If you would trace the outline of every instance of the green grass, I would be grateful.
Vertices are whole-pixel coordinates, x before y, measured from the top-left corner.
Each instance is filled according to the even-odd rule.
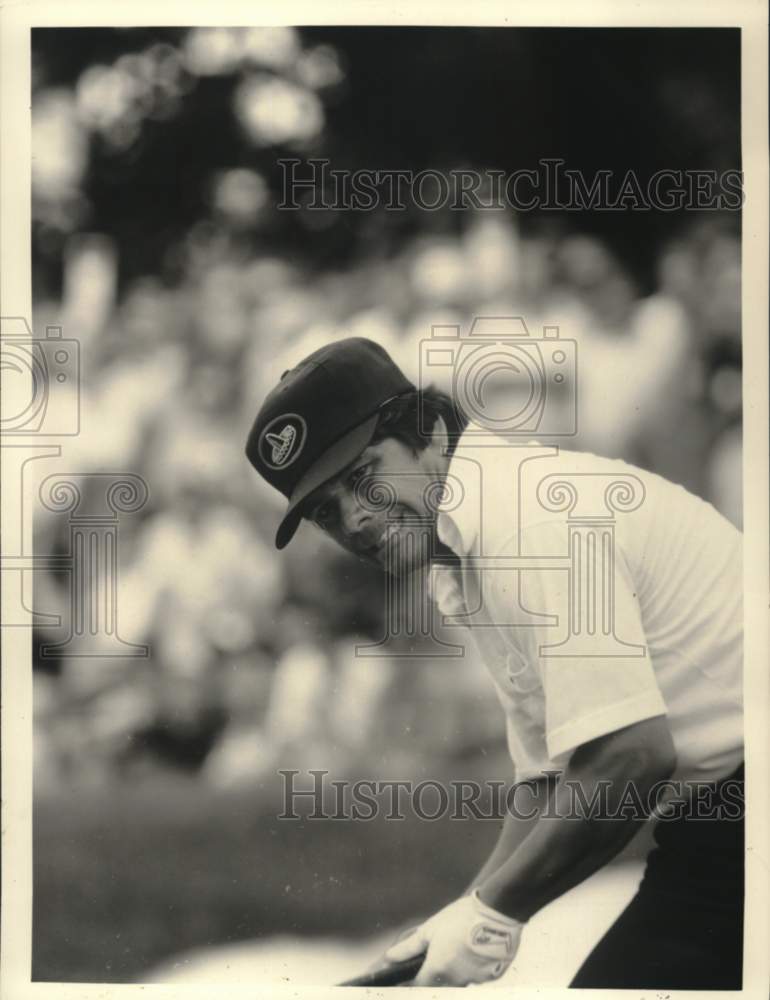
[[[110,795],[97,791],[49,797],[35,805],[33,980],[121,982],[135,980],[157,962],[180,950],[278,934],[364,936],[407,920],[451,899],[482,863],[496,836],[497,823],[441,820],[427,823],[409,814],[403,822],[277,821],[281,803],[267,800],[263,791],[216,795],[197,782],[170,778],[136,787],[116,787]]]

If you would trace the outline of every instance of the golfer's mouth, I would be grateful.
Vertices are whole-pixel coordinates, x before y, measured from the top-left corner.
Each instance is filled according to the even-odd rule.
[[[388,551],[389,542],[400,530],[403,520],[402,516],[390,520],[377,532],[369,532],[365,537],[360,539],[356,547],[356,554],[363,559],[380,563],[384,562]]]
[[[410,534],[417,535],[421,527],[420,519],[413,518],[407,518],[402,513],[388,521],[374,542],[363,550],[363,556],[384,565],[395,557],[397,559],[404,556],[407,550],[407,541]]]

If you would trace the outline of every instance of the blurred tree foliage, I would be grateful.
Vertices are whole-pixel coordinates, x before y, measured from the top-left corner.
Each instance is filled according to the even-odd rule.
[[[245,78],[243,60],[227,62],[227,39],[216,40],[221,63],[188,71],[178,99],[160,113],[149,113],[135,139],[117,149],[93,131],[82,187],[81,223],[115,237],[121,247],[120,286],[151,273],[173,284],[180,272],[179,246],[194,223],[211,217],[211,187],[218,170],[256,169],[269,187],[268,206],[280,201],[280,156],[328,156],[334,168],[408,169],[474,167],[509,171],[535,167],[540,157],[560,157],[589,176],[601,168],[621,175],[633,168],[642,179],[658,169],[740,169],[739,31],[730,29],[599,29],[339,28],[303,28],[297,33],[302,52],[334,53],[339,73],[316,88],[323,105],[324,127],[301,142],[253,143],[234,112],[234,94]],[[237,238],[248,251],[288,252],[312,266],[336,265],[394,247],[419,228],[451,229],[460,225],[459,213],[330,212],[321,225],[304,213],[265,211],[254,225],[241,228]],[[142,29],[35,29],[33,46],[35,88],[79,87],[89,67],[104,66],[154,47],[189,48],[188,28]],[[645,287],[651,283],[650,263],[662,240],[672,233],[672,217],[660,212],[580,212],[580,227],[605,239]],[[38,224],[34,246],[36,282],[43,294],[55,294],[60,277],[60,239]],[[308,60],[263,58],[264,52],[249,67],[288,79],[319,73]],[[544,220],[533,212],[523,225]]]

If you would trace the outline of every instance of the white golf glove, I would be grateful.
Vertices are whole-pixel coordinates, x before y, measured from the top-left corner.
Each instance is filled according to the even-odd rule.
[[[404,961],[427,950],[426,957],[413,986],[462,986],[489,981],[500,977],[507,969],[515,956],[524,924],[493,909],[482,902],[475,889],[470,895],[462,897],[445,907],[418,927],[407,937],[390,947],[385,954],[386,960],[394,962]]]

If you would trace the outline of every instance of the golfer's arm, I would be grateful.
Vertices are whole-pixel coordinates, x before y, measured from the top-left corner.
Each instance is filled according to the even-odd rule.
[[[547,817],[539,817],[531,831],[497,870],[486,876],[478,886],[480,898],[490,906],[519,920],[526,920],[544,906],[598,870],[620,851],[644,822],[645,816],[605,818],[578,810],[581,815],[569,816],[574,809],[574,796],[570,794],[567,781],[579,782],[586,800],[590,802],[602,782],[606,783],[608,811],[611,817],[623,801],[629,782],[633,782],[641,802],[645,804],[655,783],[670,776],[677,762],[670,732],[663,716],[635,724],[583,745],[576,750],[554,792],[554,801]]]
[[[479,872],[468,886],[467,892],[482,884],[502,866],[514,853],[535,827],[537,821],[548,800],[549,788],[546,779],[535,781],[527,781],[514,786],[514,795],[506,806],[502,828],[495,847]]]

